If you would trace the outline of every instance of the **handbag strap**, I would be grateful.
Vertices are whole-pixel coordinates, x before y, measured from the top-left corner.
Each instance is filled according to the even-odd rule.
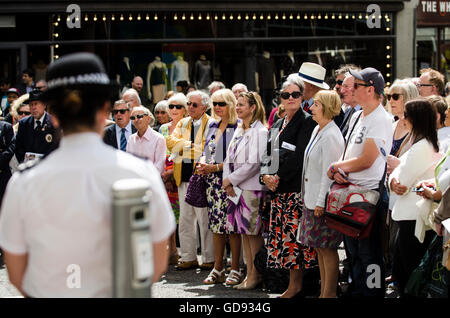
[[[349,137],[346,141],[345,145],[344,154],[343,152],[342,160],[344,160],[345,156],[349,141],[354,129],[360,118],[362,114],[362,111],[361,111],[358,116],[351,130],[350,131],[349,135],[348,135]]]

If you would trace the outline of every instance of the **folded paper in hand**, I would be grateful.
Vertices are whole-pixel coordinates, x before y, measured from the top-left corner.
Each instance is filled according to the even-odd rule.
[[[238,203],[242,194],[243,190],[236,186],[234,186],[233,189],[235,193],[235,195],[234,197],[228,196],[229,199],[236,205],[238,205]]]

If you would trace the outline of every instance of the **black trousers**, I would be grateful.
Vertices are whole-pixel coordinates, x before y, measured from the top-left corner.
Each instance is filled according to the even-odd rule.
[[[425,254],[432,240],[436,233],[432,230],[427,231],[425,235],[424,242],[422,243],[414,236],[416,220],[406,221],[397,221],[398,227],[398,233],[395,245],[393,264],[393,274],[395,277],[398,284],[399,295],[403,297],[406,296],[404,292],[405,287],[412,272],[417,268]]]

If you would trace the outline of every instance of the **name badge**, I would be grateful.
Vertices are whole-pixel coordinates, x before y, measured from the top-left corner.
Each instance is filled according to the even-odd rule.
[[[283,142],[281,147],[288,150],[293,151],[295,151],[296,150],[296,146],[291,144],[284,141]]]

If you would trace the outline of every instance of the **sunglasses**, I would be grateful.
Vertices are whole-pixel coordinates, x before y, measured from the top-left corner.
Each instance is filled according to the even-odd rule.
[[[198,104],[197,103],[189,102],[191,101],[187,102],[187,105],[190,106],[192,105],[194,108],[198,107]]]
[[[30,115],[31,113],[32,112],[22,111],[18,111],[18,115]]]
[[[161,114],[166,114],[166,112],[164,111],[155,111],[155,113],[156,115]]]
[[[131,121],[132,120],[139,119],[145,118],[144,117],[149,115],[146,114],[141,114],[134,116],[130,116]]]
[[[359,86],[369,87],[373,85],[372,84],[368,84],[358,83],[355,82],[353,86],[355,90],[358,89]]]
[[[118,113],[123,114],[124,114],[128,111],[130,110],[126,109],[120,109],[118,110],[114,110],[112,111],[113,115],[117,115]]]
[[[185,107],[183,105],[179,105],[171,104],[167,107],[169,107],[169,109],[173,109],[175,108],[179,110]]]
[[[417,85],[416,83],[416,87],[420,88],[421,87],[430,87],[435,85],[431,84],[422,84],[418,83]]]
[[[392,94],[388,94],[386,95],[388,100],[391,100],[391,96],[394,101],[397,101],[401,95],[402,95],[404,94],[393,93],[395,94],[390,95]]]
[[[224,107],[228,104],[225,102],[213,102],[213,106],[217,106]]]
[[[343,84],[343,80],[337,80],[336,83],[338,85],[342,85]]]
[[[294,99],[297,99],[301,97],[302,95],[302,93],[298,91],[295,91],[291,93],[285,92],[281,93],[280,96],[283,99],[289,99],[291,95]]]
[[[47,87],[43,86],[37,86],[34,88],[41,90],[41,89],[45,89]]]

